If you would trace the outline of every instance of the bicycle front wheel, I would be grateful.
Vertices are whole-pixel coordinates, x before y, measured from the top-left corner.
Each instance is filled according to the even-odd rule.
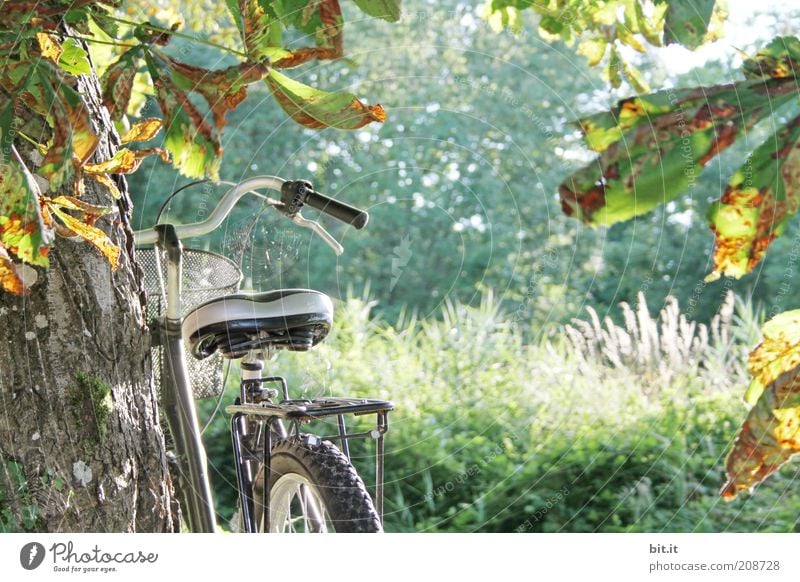
[[[321,441],[310,445],[307,439],[293,437],[278,441],[272,448],[271,461],[272,477],[270,485],[270,517],[267,532],[382,532],[382,526],[370,496],[363,482],[350,462],[338,448],[328,441]],[[260,531],[264,531],[262,495],[264,479],[263,467],[259,472],[254,484],[255,517]]]

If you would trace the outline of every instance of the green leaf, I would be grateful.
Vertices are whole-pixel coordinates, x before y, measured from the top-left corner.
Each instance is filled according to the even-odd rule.
[[[539,21],[540,34],[543,31],[549,35],[557,37],[563,35],[565,30],[565,26],[561,19],[547,15],[543,15]],[[497,10],[492,13],[492,18],[496,18]]]
[[[783,233],[800,206],[800,115],[770,137],[755,150],[732,176],[721,199],[709,209],[709,221],[716,236],[714,259],[714,270],[708,278],[712,280],[724,275],[740,278],[751,270],[763,257],[772,241]]]
[[[72,38],[67,38],[62,45],[62,51],[57,62],[58,66],[63,70],[72,75],[87,74],[91,74],[91,66],[88,59],[88,53],[79,45],[78,41]]]
[[[16,150],[12,145],[10,158],[7,163],[0,164],[0,246],[8,250],[9,254],[24,262],[39,266],[50,266],[47,256],[48,246],[53,240],[53,230],[44,223],[40,208],[40,194],[37,184]]]
[[[27,530],[32,530],[36,525],[38,520],[41,516],[41,511],[39,507],[35,505],[25,505],[21,507],[22,526]]]
[[[644,13],[642,5],[638,0],[631,3],[633,6],[633,13],[630,18],[626,18],[626,23],[630,23],[635,22],[635,32],[639,33],[651,44],[655,46],[662,46],[662,32],[655,23],[660,22],[668,8],[668,4],[658,4],[654,7],[652,19],[647,17]],[[630,10],[626,9],[626,16]]]
[[[620,71],[623,65],[622,62],[622,58],[617,47],[612,45],[608,62],[605,69],[605,75],[612,87],[617,88],[621,85],[621,78]]]
[[[385,110],[379,105],[367,105],[358,100],[354,95],[345,92],[329,93],[305,85],[272,70],[266,80],[269,87],[279,104],[293,120],[302,125],[312,128],[320,128],[333,127],[339,129],[353,130],[372,122],[383,122],[386,118]]]
[[[664,39],[666,44],[680,44],[688,48],[694,49],[701,45],[704,41],[716,0],[669,0],[664,29]]]
[[[244,29],[242,3],[238,0],[225,0],[225,3],[236,27],[242,37],[244,34]]]
[[[149,52],[144,56],[156,90],[157,100],[162,111],[165,131],[164,145],[171,155],[176,168],[187,177],[199,178],[207,176],[217,179],[222,150],[218,135],[188,98],[185,92],[178,88],[173,81],[169,63],[155,53]]]
[[[364,12],[369,15],[375,17],[391,22],[395,22],[399,20],[401,13],[401,0],[354,0],[355,4]]]
[[[754,377],[748,396],[756,402],[742,425],[726,462],[727,483],[722,487],[721,495],[728,500],[735,498],[740,490],[750,490],[800,451],[800,309],[779,314],[764,326],[762,343],[750,354],[749,367]]]
[[[15,118],[14,114],[14,110],[16,102],[16,98],[11,98],[6,101],[0,111],[0,164],[8,163],[15,136],[14,122]]]
[[[560,187],[563,211],[589,224],[610,224],[642,214],[674,198],[695,181],[702,168],[720,152],[727,148],[746,130],[794,97],[793,81],[781,79],[765,80],[755,79],[734,84],[682,90],[668,90],[624,100],[614,110],[579,121],[590,147],[602,153],[596,161],[569,177]]]
[[[115,39],[120,38],[119,26],[118,23],[108,17],[114,15],[107,12],[113,12],[113,7],[109,7],[105,10],[102,6],[98,6],[96,13],[91,15],[91,19],[95,27],[101,31],[110,39]]]

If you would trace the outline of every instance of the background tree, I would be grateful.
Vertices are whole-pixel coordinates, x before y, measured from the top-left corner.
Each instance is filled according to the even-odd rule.
[[[797,200],[800,183],[800,119],[797,115],[797,72],[800,59],[800,39],[793,36],[778,37],[742,63],[743,80],[732,83],[651,93],[637,71],[620,56],[620,44],[644,51],[642,39],[653,45],[681,43],[694,49],[713,35],[715,15],[722,13],[723,3],[712,0],[693,2],[642,2],[635,0],[584,2],[523,2],[491,0],[485,6],[490,19],[514,26],[520,10],[529,7],[542,15],[540,26],[545,32],[568,40],[577,35],[581,38],[579,47],[595,64],[607,57],[606,74],[612,84],[619,87],[623,74],[639,94],[623,100],[610,110],[577,121],[589,148],[600,154],[591,164],[567,178],[559,187],[563,212],[591,225],[609,225],[638,216],[678,197],[696,182],[697,175],[709,162],[741,138],[750,152],[741,166],[731,176],[723,194],[708,210],[708,222],[716,238],[712,269],[705,282],[717,281],[721,276],[740,278],[760,264],[773,240],[784,233],[800,205]],[[764,340],[750,356],[750,369],[754,378],[745,398],[752,408],[727,459],[728,481],[720,493],[730,500],[741,490],[750,490],[800,450],[800,370],[795,359],[799,349],[798,310],[780,314],[764,328]],[[750,130],[766,119],[773,133],[755,147],[749,143]]]

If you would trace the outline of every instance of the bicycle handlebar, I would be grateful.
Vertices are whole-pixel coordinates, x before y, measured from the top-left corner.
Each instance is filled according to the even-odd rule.
[[[314,191],[310,183],[306,181],[295,181],[289,182],[276,176],[261,176],[245,180],[235,185],[226,193],[206,220],[190,224],[174,226],[178,239],[202,236],[217,229],[236,204],[245,194],[251,193],[263,199],[267,203],[278,208],[299,226],[311,229],[322,238],[339,255],[344,249],[319,223],[303,218],[300,212],[301,207],[306,204],[358,229],[363,228],[367,223],[369,214],[354,207]],[[158,234],[154,227],[134,232],[135,241],[137,245],[157,243]],[[255,190],[267,188],[281,193],[281,200],[270,198]]]
[[[268,200],[268,198],[254,191],[259,188],[268,188],[280,192],[281,186],[285,182],[282,178],[271,176],[263,176],[246,180],[233,186],[223,197],[207,219],[203,221],[184,225],[175,225],[175,231],[179,239],[201,236],[209,233],[218,228],[239,200],[245,195],[250,192]],[[134,232],[136,245],[156,243],[158,239],[158,233],[152,228]]]
[[[306,194],[305,203],[316,209],[358,229],[362,229],[367,224],[369,217],[368,213],[343,202],[337,200],[312,190]]]

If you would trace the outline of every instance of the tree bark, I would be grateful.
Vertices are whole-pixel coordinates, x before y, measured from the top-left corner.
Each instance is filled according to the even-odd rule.
[[[175,530],[178,524],[155,393],[150,378],[149,349],[140,272],[135,260],[130,220],[131,203],[124,180],[120,180],[121,200],[114,200],[104,186],[87,183],[85,201],[116,207],[117,213],[97,223],[122,250],[117,271],[113,271],[103,256],[82,240],[58,238],[50,253],[51,269],[38,269],[38,279],[28,296],[20,297],[0,293],[0,530],[120,532]],[[107,112],[101,103],[97,76],[80,76],[76,87],[84,99],[101,142],[97,152],[98,159],[109,159],[120,143]],[[35,170],[37,159],[35,151],[27,151],[29,167]]]

